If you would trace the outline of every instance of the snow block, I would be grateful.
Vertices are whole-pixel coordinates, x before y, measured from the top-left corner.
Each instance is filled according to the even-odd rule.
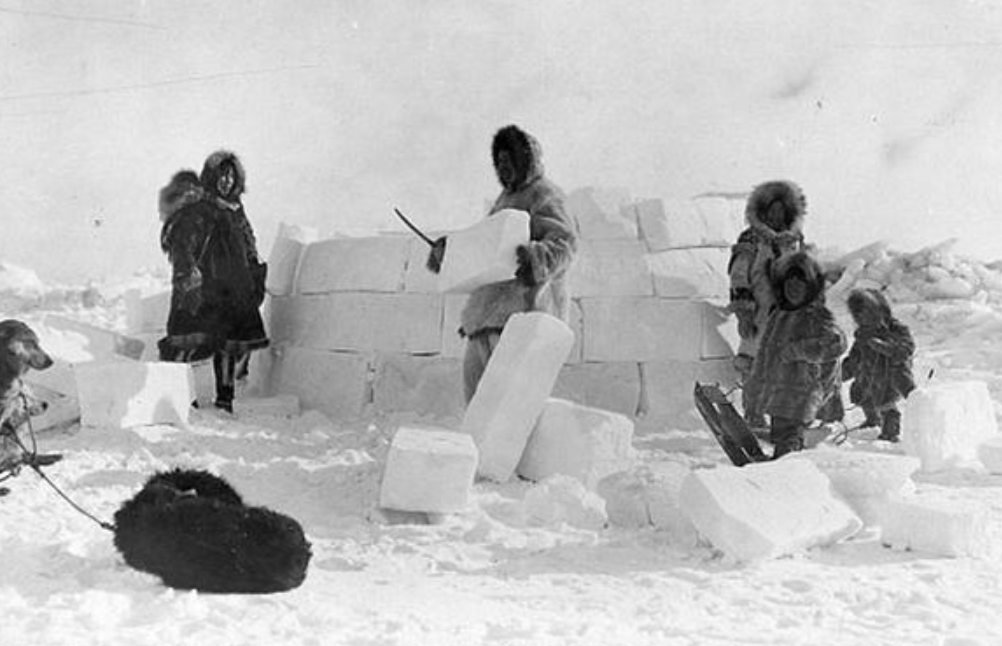
[[[596,531],[603,528],[608,520],[603,499],[589,490],[576,478],[560,475],[554,475],[528,490],[524,499],[527,518],[532,525],[551,526],[565,524],[576,528]]]
[[[638,233],[635,209],[632,208],[630,195],[625,189],[615,188],[589,188],[577,189],[568,195],[565,202],[565,209],[578,220],[582,240],[629,239],[638,240]]]
[[[985,440],[995,437],[998,433],[993,404],[986,383],[977,381],[964,381],[929,384],[912,392],[907,399],[903,410],[901,443],[905,453],[920,458],[923,472],[932,472],[954,467],[966,466],[977,460],[978,446]]]
[[[512,477],[529,437],[551,391],[558,374],[573,344],[573,333],[565,323],[548,314],[534,312],[514,314],[508,320],[476,391],[465,412],[461,428],[473,437],[480,452],[479,476],[504,483]]]
[[[201,361],[189,363],[194,393],[194,399],[201,407],[208,407],[212,405],[215,399],[215,377],[211,358]]]
[[[879,524],[884,503],[914,486],[910,477],[920,466],[917,458],[893,454],[818,448],[817,450],[798,452],[790,455],[790,459],[803,459],[811,462],[828,477],[835,492],[850,505],[866,524]]]
[[[753,464],[740,468],[727,466],[693,471],[683,482],[679,496],[680,506],[702,535],[718,549],[738,561],[749,561],[779,557],[817,546],[830,544],[851,536],[862,528],[862,522],[844,502],[834,497],[829,479],[807,460],[781,460],[774,462]]]
[[[477,449],[469,435],[432,428],[400,427],[394,436],[388,454],[380,492],[380,507],[393,510],[432,513],[448,513],[461,511],[467,506],[469,493],[475,474],[478,456]]]
[[[124,295],[124,299],[126,310],[126,329],[129,335],[152,332],[160,332],[165,330],[170,306],[171,292],[168,290],[145,296],[140,289],[128,289]]]
[[[730,358],[736,355],[741,339],[738,331],[737,318],[732,315],[726,301],[703,301],[702,337],[700,355],[701,359],[715,359]]]
[[[62,428],[80,420],[80,406],[77,398],[39,385],[25,384],[26,389],[30,391],[31,395],[47,404],[46,410],[40,415],[31,417],[31,424],[34,431],[38,432],[56,428]]]
[[[726,248],[694,248],[669,250],[651,254],[647,257],[653,278],[654,294],[663,298],[727,298],[729,294],[729,279],[726,272],[731,252]]]
[[[632,442],[634,428],[631,420],[622,415],[556,398],[550,398],[546,402],[527,443],[517,468],[517,473],[528,480],[539,481],[557,473],[577,478],[590,489],[594,489],[599,480],[610,474],[630,468],[636,460]]]
[[[637,362],[609,362],[607,363],[578,363],[565,365],[561,370],[553,390],[553,396],[631,417],[636,414],[640,398],[640,371]]]
[[[606,501],[606,510],[611,524],[621,527],[635,529],[654,527],[667,533],[672,545],[685,549],[695,546],[698,540],[696,528],[680,508],[679,497],[683,482],[690,472],[690,468],[683,463],[672,461],[663,461],[643,464],[608,476],[598,483],[597,492]]]
[[[317,239],[317,232],[315,228],[302,227],[281,222],[268,259],[268,271],[266,279],[266,292],[273,296],[285,296],[295,293],[296,287],[296,278],[300,261],[307,246]]]
[[[433,356],[417,356],[398,354],[383,354],[376,357],[373,384],[373,405],[377,412],[409,412],[441,418],[462,416],[465,405],[462,383],[462,362],[456,359]]]
[[[292,394],[298,397],[303,407],[318,410],[335,419],[352,419],[361,415],[370,399],[369,370],[369,359],[366,355],[342,352],[333,352],[294,347],[284,347],[276,352],[270,383],[270,391],[276,394]]]
[[[653,252],[690,247],[728,247],[735,242],[742,229],[743,215],[743,202],[722,198],[698,198],[692,199],[648,200],[637,203],[636,208],[648,249]]]
[[[577,297],[614,296],[649,296],[654,294],[651,272],[643,242],[631,239],[613,239],[609,240],[580,240],[578,253],[568,275],[569,292]]]
[[[299,398],[291,393],[269,397],[250,397],[238,398],[234,400],[234,413],[241,418],[252,417],[267,417],[291,419],[299,416],[301,412]]]
[[[636,361],[699,360],[701,351],[703,307],[700,303],[653,298],[633,297],[616,298],[584,298],[580,300],[584,318],[583,361]]]
[[[912,495],[888,502],[883,509],[881,541],[894,549],[909,549],[949,557],[970,557],[997,560],[1002,559],[1002,490],[995,487],[949,488],[929,487]]]
[[[1002,474],[1002,435],[997,435],[981,442],[978,446],[977,454],[980,461],[988,473],[993,474]]]
[[[400,235],[357,238],[336,238],[315,242],[306,247],[299,266],[297,280],[297,292],[303,294],[319,294],[350,291],[377,292],[397,292],[403,289],[404,271],[410,251],[410,238]]]
[[[529,242],[529,214],[523,211],[505,209],[491,215],[476,225],[448,234],[445,253],[439,277],[439,292],[468,293],[481,286],[513,278],[517,268],[516,247]]]
[[[459,333],[462,311],[468,299],[468,294],[446,294],[443,298],[443,311],[441,333],[441,356],[449,358],[461,358],[465,355],[466,341]]]
[[[273,304],[270,333],[276,342],[286,340],[308,348],[338,351],[365,351],[408,352],[418,354],[430,354],[439,352],[441,347],[442,295],[433,294],[390,294],[345,292],[322,295],[295,297],[281,297]]]
[[[111,359],[81,363],[74,365],[81,415],[81,425],[86,426],[104,426],[127,427],[139,425],[166,424],[186,425],[189,420],[193,390],[189,366],[182,363],[154,362],[147,363],[120,359]]]

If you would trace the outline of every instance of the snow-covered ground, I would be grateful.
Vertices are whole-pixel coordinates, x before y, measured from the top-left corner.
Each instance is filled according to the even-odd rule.
[[[210,595],[166,589],[156,578],[128,568],[113,548],[111,534],[71,508],[30,470],[5,483],[12,492],[0,500],[0,643],[41,645],[248,644],[468,646],[474,644],[574,645],[793,644],[918,644],[960,646],[1002,644],[1002,563],[897,551],[882,546],[873,528],[837,546],[750,565],[732,563],[704,544],[687,546],[665,531],[575,526],[547,519],[525,499],[530,483],[477,484],[467,513],[439,518],[390,514],[375,508],[388,439],[407,416],[334,423],[310,411],[296,417],[237,416],[198,410],[189,429],[161,426],[126,429],[73,427],[41,435],[40,450],[63,452],[66,459],[47,470],[53,480],[81,505],[106,521],[153,471],[177,465],[207,468],[226,477],[251,504],[266,505],[300,520],[315,552],[306,582],[293,592],[268,596]],[[868,256],[856,279],[889,285],[897,310],[919,339],[918,378],[976,379],[988,382],[997,410],[1002,399],[1002,271],[957,258],[945,247],[908,255],[879,250]],[[121,329],[124,319],[121,284],[80,290],[39,285],[8,268],[0,274],[6,312],[40,327],[43,313],[52,310],[106,327]],[[726,459],[707,434],[666,430],[634,440],[643,462],[673,460],[706,467]],[[968,471],[937,476],[937,486],[1002,486],[1002,479]],[[859,432],[849,441],[858,448],[900,451]],[[964,298],[941,298],[946,287],[963,291]]]

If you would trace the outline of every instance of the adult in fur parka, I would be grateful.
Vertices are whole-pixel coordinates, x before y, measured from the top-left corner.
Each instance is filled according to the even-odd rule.
[[[740,342],[734,364],[746,384],[750,379],[759,341],[769,315],[775,303],[771,281],[772,266],[781,256],[804,249],[803,224],[807,206],[806,198],[800,187],[792,181],[779,180],[766,182],[756,186],[748,199],[745,212],[747,227],[740,235],[732,250],[728,269],[730,284],[730,307],[737,317]],[[761,412],[746,395],[743,400],[746,421],[755,426],[766,425]]]
[[[893,316],[888,300],[880,291],[871,289],[857,289],[850,293],[847,304],[857,326],[852,347],[843,364],[843,380],[853,380],[850,390],[850,400],[862,408],[866,416],[866,425],[881,427],[879,439],[896,442],[900,436],[901,415],[896,403],[908,396],[915,387],[912,366],[915,344],[909,328]]]
[[[480,287],[471,294],[462,313],[460,332],[467,340],[464,362],[464,389],[467,403],[471,399],[508,318],[514,313],[534,311],[549,313],[566,321],[569,314],[570,297],[565,277],[577,250],[578,226],[575,218],[565,209],[563,191],[544,176],[541,147],[535,138],[514,124],[497,130],[491,146],[492,161],[502,189],[487,217],[506,208],[526,211],[530,217],[530,242],[517,249],[518,268],[516,278]],[[441,238],[429,257],[428,268],[437,273],[445,248],[445,240]]]
[[[219,151],[209,156],[199,177],[189,170],[178,172],[160,193],[160,209],[162,221],[161,246],[172,264],[172,296],[166,336],[159,341],[160,359],[166,361],[194,361],[212,356],[216,383],[216,407],[232,412],[235,379],[245,370],[249,352],[269,345],[258,309],[263,301],[266,266],[259,257],[252,228],[246,216],[240,199],[245,187],[245,172],[237,156],[231,152]]]
[[[822,407],[838,392],[841,383],[839,359],[846,349],[846,339],[824,301],[824,276],[819,264],[807,252],[797,252],[781,258],[776,262],[772,284],[776,304],[765,325],[747,394],[770,416],[770,439],[775,448],[774,457],[803,448],[804,430],[817,416]]]

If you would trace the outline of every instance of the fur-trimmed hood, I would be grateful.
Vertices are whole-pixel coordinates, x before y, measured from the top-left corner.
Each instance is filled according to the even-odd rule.
[[[218,150],[210,155],[205,161],[200,176],[200,181],[206,192],[213,196],[233,201],[239,201],[240,196],[246,191],[246,172],[238,156],[233,152],[225,150]],[[234,188],[229,196],[218,196],[217,191],[217,183],[223,167],[228,164],[233,167],[235,174]]]
[[[824,304],[824,289],[825,281],[823,269],[817,261],[809,253],[801,251],[781,257],[773,266],[772,275],[773,292],[779,307],[785,310],[794,310],[809,306],[815,303]],[[807,293],[804,303],[795,305],[786,300],[783,285],[786,280],[794,276],[798,276],[803,279],[807,286]]]
[[[800,234],[802,229],[802,221],[806,214],[807,206],[806,198],[801,188],[795,182],[784,180],[776,180],[763,183],[755,187],[746,204],[746,220],[751,227],[768,239],[775,237],[777,233],[788,231]]]
[[[893,318],[889,302],[881,291],[874,289],[854,289],[849,295],[847,301],[848,308],[854,317],[864,311],[876,314],[876,318],[885,325],[890,324]]]
[[[498,130],[493,139],[491,151],[493,167],[497,170],[497,161],[499,152],[503,150],[508,151],[514,163],[516,172],[515,180],[512,186],[503,186],[506,190],[514,192],[523,188],[544,175],[541,146],[533,136],[514,125],[508,125]]]

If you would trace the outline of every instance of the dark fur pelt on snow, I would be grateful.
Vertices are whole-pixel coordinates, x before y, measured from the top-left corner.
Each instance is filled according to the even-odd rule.
[[[285,591],[298,587],[304,581],[311,554],[310,546],[298,521],[262,507],[249,507],[226,481],[206,471],[176,469],[153,475],[133,498],[122,505],[115,515],[115,545],[129,566],[157,575],[168,587],[218,593],[267,593]]]

